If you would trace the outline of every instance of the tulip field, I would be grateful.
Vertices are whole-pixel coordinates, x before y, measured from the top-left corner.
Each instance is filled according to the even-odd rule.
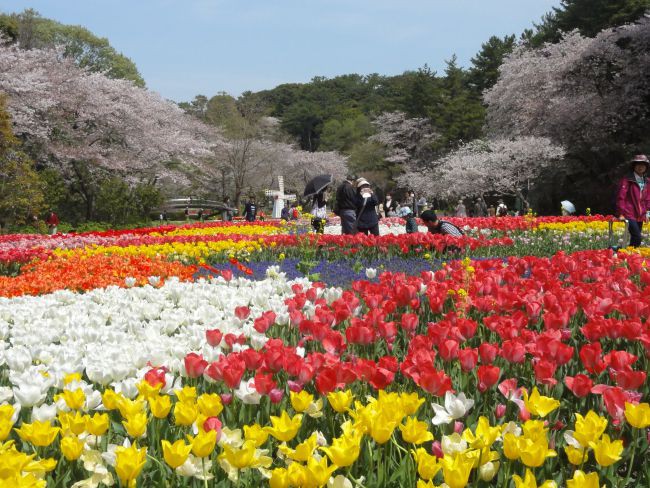
[[[335,221],[320,235],[308,232],[309,222],[203,223],[67,235],[1,235],[0,249],[0,487],[347,487],[423,487],[589,488],[650,487],[650,388],[647,377],[650,351],[650,248],[610,250],[607,217],[449,218],[465,232],[462,239],[421,233],[405,234],[402,219],[382,219],[380,236],[341,236]]]

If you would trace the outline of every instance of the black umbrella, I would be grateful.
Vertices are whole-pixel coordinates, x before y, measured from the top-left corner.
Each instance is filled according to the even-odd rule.
[[[306,197],[312,196],[317,194],[323,190],[329,185],[333,182],[333,175],[320,175],[315,177],[310,181],[307,184],[304,191],[303,196]]]

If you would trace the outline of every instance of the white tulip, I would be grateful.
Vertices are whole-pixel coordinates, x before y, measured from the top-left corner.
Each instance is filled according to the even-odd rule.
[[[366,277],[369,279],[374,279],[377,275],[377,270],[374,268],[366,268],[365,273]]]
[[[237,398],[246,404],[259,404],[261,399],[261,395],[257,392],[254,386],[254,379],[249,379],[251,380],[241,382],[238,388],[234,393]]]
[[[431,403],[435,413],[435,417],[431,420],[434,425],[448,424],[454,420],[463,417],[469,411],[474,404],[474,400],[467,398],[464,393],[460,392],[457,396],[448,390],[445,395],[445,406],[443,407],[437,404]]]
[[[46,422],[50,421],[55,418],[58,412],[57,406],[55,404],[47,405],[49,404],[44,404],[39,407],[33,407],[31,414],[32,422],[37,421],[42,422]]]
[[[22,384],[18,387],[13,389],[14,396],[18,404],[24,407],[31,407],[42,404],[46,397],[46,393],[42,391],[39,387],[31,384]]]
[[[466,451],[467,447],[467,443],[458,433],[454,433],[454,434],[447,436],[446,435],[442,437],[441,446],[442,450],[445,455],[453,455],[454,453]]]

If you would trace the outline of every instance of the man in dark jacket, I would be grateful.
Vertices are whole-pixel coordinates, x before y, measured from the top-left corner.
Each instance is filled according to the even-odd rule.
[[[357,216],[356,212],[357,194],[354,187],[355,176],[349,174],[343,182],[337,187],[336,198],[335,213],[341,218],[342,234],[348,235],[355,234],[357,231],[355,224]]]
[[[251,222],[255,221],[256,218],[257,208],[254,195],[253,197],[252,195],[245,207],[244,216],[247,221]]]

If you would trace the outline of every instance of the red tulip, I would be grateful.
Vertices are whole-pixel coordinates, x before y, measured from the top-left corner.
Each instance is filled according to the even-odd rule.
[[[533,360],[533,366],[535,374],[536,380],[540,383],[547,385],[553,385],[557,384],[557,380],[553,377],[555,373],[557,366],[555,363],[548,361],[544,359]]]
[[[579,355],[585,369],[591,374],[598,375],[605,369],[606,365],[601,356],[602,352],[602,348],[599,342],[585,345],[580,349]]]
[[[250,314],[250,310],[248,306],[237,306],[239,307],[235,307],[235,316],[241,320],[245,320]]]
[[[218,329],[214,329],[210,330],[206,330],[205,335],[206,333],[206,339],[209,345],[213,347],[217,347],[220,344],[223,337],[223,333]]]
[[[209,431],[213,431],[217,432],[217,441],[220,439],[221,435],[222,424],[220,420],[216,417],[208,417],[203,424],[203,430],[207,432]]]
[[[586,397],[590,392],[593,386],[593,381],[587,376],[583,374],[579,374],[574,377],[568,376],[565,377],[564,382],[576,397],[581,398]]]
[[[498,354],[499,350],[498,346],[488,343],[482,343],[479,347],[478,351],[482,363],[487,364],[492,364],[496,358],[497,354]]]
[[[233,389],[237,387],[240,383],[246,368],[245,362],[242,359],[235,357],[228,359],[227,364],[225,364],[222,370],[222,375],[224,381],[228,387]]]
[[[273,378],[273,374],[267,373],[257,373],[254,378],[254,385],[257,392],[263,395],[268,395],[271,390],[275,388],[277,384]]]
[[[271,403],[276,404],[277,404],[281,402],[284,395],[284,391],[280,389],[274,388],[269,392],[269,396]]]
[[[505,415],[507,407],[503,404],[497,404],[495,408],[495,417],[496,419],[500,419]]]
[[[413,334],[416,330],[418,325],[418,315],[411,313],[404,313],[401,318],[401,327],[406,331]]]
[[[448,339],[443,342],[439,345],[438,349],[440,356],[444,361],[448,362],[457,358],[458,356],[459,346],[458,342],[452,339]]]
[[[477,349],[473,348],[468,348],[466,349],[462,349],[458,351],[458,358],[461,365],[462,371],[467,372],[471,371],[475,368],[478,361],[478,353]]]
[[[436,396],[444,396],[446,392],[452,390],[452,386],[451,379],[446,375],[444,371],[438,371],[432,366],[420,375],[419,381],[418,385],[426,391]]]
[[[153,368],[146,373],[145,374],[144,378],[150,386],[155,387],[160,384],[163,389],[165,387],[166,381],[165,375],[168,369],[164,367],[160,367],[158,368]]]
[[[204,360],[203,356],[195,353],[190,353],[185,356],[184,361],[185,368],[187,375],[191,378],[197,378],[201,376],[204,372],[208,364],[206,360]]]
[[[477,370],[478,386],[478,390],[482,393],[486,391],[497,383],[499,379],[501,372],[499,366],[480,365]]]

